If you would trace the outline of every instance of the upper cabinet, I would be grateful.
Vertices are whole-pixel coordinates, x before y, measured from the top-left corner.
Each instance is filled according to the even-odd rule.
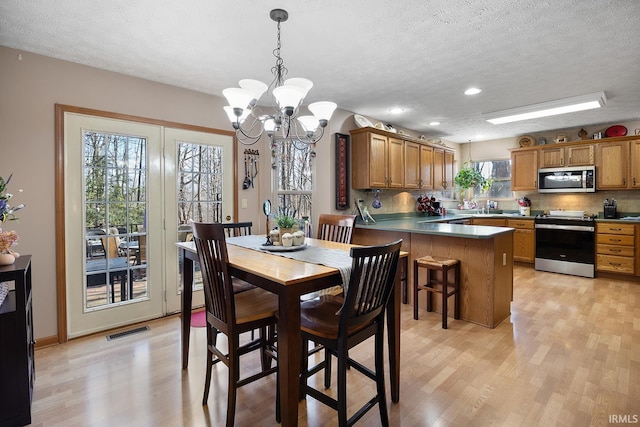
[[[594,165],[595,159],[594,152],[595,152],[593,143],[588,145],[579,145],[563,147],[564,146],[545,146],[540,148],[539,155],[539,168],[565,167],[576,166]]]
[[[596,173],[597,189],[640,189],[640,139],[633,139],[626,141],[608,142],[603,142],[596,144]]]
[[[629,188],[628,170],[629,170],[629,141],[621,141],[619,142],[604,142],[596,144],[597,157],[596,166],[596,189],[600,190],[623,189]]]
[[[635,136],[611,138],[594,141],[578,141],[574,142],[516,149],[511,150],[511,159],[512,191],[524,191],[537,190],[537,168],[570,167],[596,165],[596,190],[619,190],[640,189],[640,138]]]
[[[404,142],[400,139],[389,137],[375,132],[360,132],[352,135],[352,186],[359,189],[376,188],[403,188],[404,184]]]
[[[524,149],[522,150],[513,150],[511,153],[511,189],[514,191],[522,191],[537,190],[538,151],[535,149]]]
[[[351,160],[352,176],[352,188],[357,189],[388,188],[395,189],[423,189],[428,190],[435,189],[435,183],[449,180],[447,184],[452,185],[454,158],[453,151],[438,148],[442,153],[442,160],[439,164],[442,171],[436,178],[435,147],[418,142],[412,138],[371,128],[361,128],[351,131],[352,141],[352,156]],[[444,155],[447,151],[446,161]]]
[[[640,189],[640,139],[630,141],[630,164],[631,166],[629,175],[631,187],[635,189]]]
[[[445,190],[453,188],[454,184],[454,152],[443,148],[434,148],[433,153],[433,190]]]

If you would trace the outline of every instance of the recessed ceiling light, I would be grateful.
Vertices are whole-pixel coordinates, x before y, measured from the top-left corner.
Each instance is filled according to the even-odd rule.
[[[474,95],[480,93],[482,90],[478,88],[473,87],[468,89],[463,93],[466,95]]]
[[[432,121],[434,122],[430,122],[429,125],[431,126],[435,126],[440,125],[440,122],[436,121]]]
[[[391,109],[388,111],[392,114],[399,114],[405,111],[405,109],[400,107],[395,107]]]

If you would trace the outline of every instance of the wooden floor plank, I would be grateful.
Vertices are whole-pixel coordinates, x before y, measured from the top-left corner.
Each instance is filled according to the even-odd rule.
[[[441,329],[441,315],[420,310],[419,320],[413,320],[411,306],[402,306],[402,350],[401,399],[398,404],[388,403],[391,426],[456,426],[609,425],[610,415],[640,415],[640,283],[621,280],[581,278],[537,271],[517,265],[514,270],[514,298],[511,317],[492,329],[450,318],[448,331]],[[33,426],[165,426],[220,426],[225,420],[227,371],[223,364],[215,365],[209,406],[201,406],[205,367],[205,329],[192,329],[189,370],[180,370],[180,322],[176,316],[146,323],[152,329],[107,342],[105,334],[77,339],[65,344],[36,351],[36,377],[33,406]],[[236,426],[275,426],[275,375],[239,389]],[[334,411],[308,397],[300,406],[300,426],[324,426],[337,424]],[[357,408],[375,392],[371,383],[352,369],[349,373],[349,406]],[[372,344],[367,342],[353,350],[353,356],[371,363]],[[358,425],[380,426],[378,411],[374,408]],[[259,358],[249,355],[242,358],[244,374],[259,366]]]

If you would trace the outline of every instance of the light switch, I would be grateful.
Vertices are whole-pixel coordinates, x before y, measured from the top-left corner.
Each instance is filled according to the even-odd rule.
[[[243,209],[247,209],[247,199],[241,199],[241,208]]]

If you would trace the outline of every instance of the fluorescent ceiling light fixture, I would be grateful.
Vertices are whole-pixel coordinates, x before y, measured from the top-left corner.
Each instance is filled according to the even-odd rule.
[[[574,112],[603,107],[606,102],[606,96],[604,91],[599,92],[531,105],[485,114],[484,115],[485,120],[493,124],[501,124],[532,119],[537,118]]]
[[[395,107],[393,108],[392,108],[388,111],[392,114],[399,114],[405,111],[405,109],[400,107]]]
[[[431,126],[435,126],[440,125],[440,122],[436,121],[432,121],[434,122],[430,122],[429,125]]]
[[[466,95],[474,95],[479,93],[483,91],[482,90],[478,88],[473,87],[468,89],[463,93]]]

